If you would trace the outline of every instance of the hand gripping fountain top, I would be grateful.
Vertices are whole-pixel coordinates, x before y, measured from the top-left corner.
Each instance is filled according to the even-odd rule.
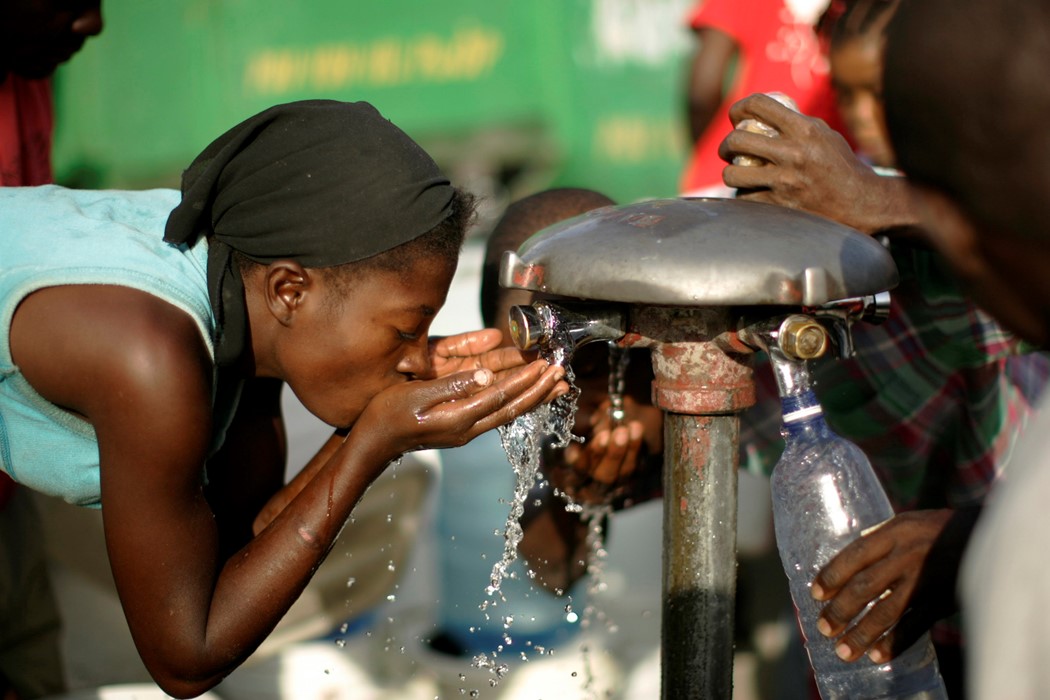
[[[602,208],[548,227],[525,242],[517,252],[506,252],[501,267],[501,286],[583,299],[672,306],[743,306],[766,305],[819,306],[835,300],[873,294],[897,286],[897,269],[887,250],[875,240],[848,227],[822,217],[774,205],[733,199],[701,198],[675,198]]]

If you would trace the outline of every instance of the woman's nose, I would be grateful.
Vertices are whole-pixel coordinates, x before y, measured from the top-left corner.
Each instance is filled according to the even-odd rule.
[[[412,378],[427,377],[431,371],[430,357],[428,347],[428,342],[426,338],[422,338],[419,342],[415,343],[408,348],[406,350],[398,364],[397,369],[400,373],[408,375]]]

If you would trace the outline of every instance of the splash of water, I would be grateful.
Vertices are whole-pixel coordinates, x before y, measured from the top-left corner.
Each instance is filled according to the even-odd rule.
[[[571,434],[580,390],[575,384],[575,377],[569,364],[571,343],[567,336],[541,349],[541,356],[549,362],[563,367],[570,390],[550,403],[541,405],[499,428],[501,442],[515,473],[514,492],[503,534],[504,546],[502,557],[493,565],[489,583],[485,590],[487,598],[479,607],[483,611],[506,600],[501,591],[502,581],[515,575],[510,569],[518,555],[518,547],[524,535],[520,522],[529,493],[540,479],[541,455],[545,444],[551,444],[557,448],[566,447],[571,441],[582,441],[581,437]],[[490,654],[480,654],[474,657],[472,666],[489,670],[494,675],[490,682],[498,683],[506,672],[506,665],[497,663],[499,653],[513,642],[509,632],[513,619],[504,621],[504,644]]]
[[[630,356],[627,350],[611,340],[608,344],[608,360],[609,366],[608,393],[610,404],[609,413],[613,426],[622,425],[626,416],[624,406],[624,398],[626,383],[626,374],[629,363]]]
[[[499,601],[506,602],[500,590],[503,579],[514,575],[509,569],[516,559],[523,532],[520,522],[528,495],[537,481],[541,479],[541,457],[545,445],[562,449],[573,441],[582,442],[582,438],[572,433],[580,390],[574,383],[575,378],[570,365],[572,342],[567,335],[554,338],[541,348],[541,356],[549,362],[564,367],[570,391],[549,404],[544,404],[499,428],[502,445],[515,472],[515,490],[504,531],[504,551],[501,560],[494,564],[486,592],[488,599],[478,606],[484,611]],[[557,492],[566,502],[566,510],[580,514],[587,526],[589,593],[604,591],[604,563],[607,553],[604,547],[604,526],[613,510],[611,506],[576,503],[568,494]],[[609,380],[610,416],[616,426],[624,420],[623,400],[628,353],[614,343],[609,342]],[[493,674],[490,685],[495,686],[507,671],[506,665],[497,663],[498,654],[513,643],[509,633],[512,618],[504,621],[504,644],[490,654],[480,654],[474,657],[473,667],[489,669]],[[589,602],[581,620],[581,628],[587,628],[595,618],[610,624],[593,602]],[[594,679],[590,669],[589,648],[584,647],[586,687],[591,687]],[[522,658],[527,660],[527,655],[522,651]]]
[[[502,445],[515,472],[515,487],[510,510],[504,531],[504,550],[502,559],[494,564],[486,593],[490,596],[499,591],[500,585],[517,556],[517,549],[523,535],[520,521],[528,495],[540,477],[541,455],[544,444],[551,438],[554,447],[564,447],[572,441],[583,441],[580,437],[573,435],[571,429],[575,415],[579,389],[575,386],[571,368],[566,366],[566,379],[570,385],[570,391],[549,404],[544,404],[499,428]]]

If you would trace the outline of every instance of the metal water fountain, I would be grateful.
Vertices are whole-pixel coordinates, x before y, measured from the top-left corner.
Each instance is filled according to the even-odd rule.
[[[619,346],[650,348],[654,373],[652,400],[664,413],[663,532],[662,695],[665,700],[718,700],[731,698],[734,632],[739,414],[756,401],[750,355],[771,340],[790,356],[806,360],[824,353],[830,337],[844,357],[852,353],[850,327],[854,321],[879,317],[888,309],[888,290],[897,284],[897,270],[887,250],[874,239],[824,218],[767,204],[729,199],[660,199],[599,209],[544,229],[515,250],[505,253],[501,269],[501,286],[537,291],[540,301],[511,310],[511,332],[517,345],[525,350],[557,337],[577,345],[596,340],[615,341]]]

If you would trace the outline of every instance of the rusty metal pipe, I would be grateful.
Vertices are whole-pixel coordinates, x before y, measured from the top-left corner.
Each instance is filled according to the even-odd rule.
[[[626,345],[651,346],[654,371],[653,400],[664,412],[663,614],[661,635],[662,695],[663,700],[731,699],[736,583],[737,469],[739,460],[739,413],[756,401],[753,376],[745,355],[726,350],[734,346],[747,353],[746,346],[727,342],[726,329],[734,327],[730,309],[706,308],[632,307],[629,333],[621,342]]]
[[[738,416],[698,416],[670,413],[665,415],[664,507],[663,526],[663,594],[661,640],[661,695],[664,700],[731,698],[735,620]]]

